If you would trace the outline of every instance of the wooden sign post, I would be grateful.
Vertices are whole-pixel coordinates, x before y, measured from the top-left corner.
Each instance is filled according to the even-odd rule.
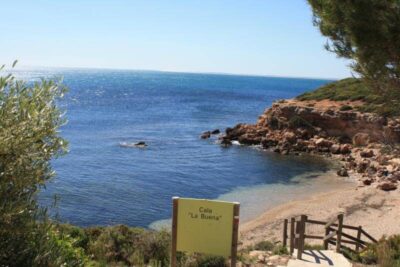
[[[240,204],[236,202],[235,203],[229,202],[173,197],[172,232],[171,267],[177,267],[176,256],[176,252],[179,251],[202,253],[210,254],[219,256],[230,257],[231,261],[231,266],[236,266],[237,247],[238,241],[239,215]]]

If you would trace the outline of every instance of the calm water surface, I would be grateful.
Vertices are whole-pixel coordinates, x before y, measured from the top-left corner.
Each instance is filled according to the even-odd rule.
[[[206,198],[217,198],[239,189],[275,186],[293,186],[296,182],[290,179],[312,172],[325,172],[329,167],[326,161],[309,157],[286,157],[272,153],[240,146],[222,148],[212,140],[200,140],[199,135],[202,131],[218,128],[222,130],[239,122],[255,122],[260,114],[276,99],[289,98],[329,82],[325,80],[199,74],[129,71],[67,69],[17,70],[17,76],[31,81],[43,77],[62,77],[71,90],[61,104],[67,111],[68,124],[62,128],[62,134],[70,143],[70,154],[53,161],[53,166],[58,175],[39,196],[43,204],[51,203],[53,194],[60,196],[59,213],[62,220],[82,226],[115,224],[120,223],[137,226],[147,226],[155,221],[169,218],[171,196]],[[144,149],[119,147],[119,142],[145,141],[150,145]],[[272,193],[283,192],[278,189]]]

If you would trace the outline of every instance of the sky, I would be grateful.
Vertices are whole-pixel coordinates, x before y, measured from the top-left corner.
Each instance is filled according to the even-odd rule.
[[[140,1],[130,0],[42,0],[30,1],[14,0],[1,2],[0,31],[3,37],[0,46],[0,64],[11,64],[15,59],[19,59],[19,66],[77,67],[150,70],[189,72],[204,72],[299,77],[326,78],[342,78],[350,76],[349,63],[322,48],[326,40],[312,24],[312,11],[305,0],[189,0]]]

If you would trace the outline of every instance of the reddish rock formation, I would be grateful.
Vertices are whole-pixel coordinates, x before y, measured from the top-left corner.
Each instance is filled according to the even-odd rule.
[[[224,145],[228,144],[233,140],[238,140],[241,144],[252,145],[260,145],[264,148],[283,154],[305,152],[329,155],[333,154],[343,158],[344,165],[338,174],[343,176],[347,175],[347,171],[353,171],[364,175],[361,181],[365,186],[377,181],[381,190],[395,190],[398,179],[385,180],[397,173],[400,177],[400,160],[394,152],[382,153],[385,142],[392,144],[400,142],[400,118],[388,119],[372,113],[365,113],[353,110],[347,111],[340,111],[340,105],[323,106],[319,105],[310,105],[306,102],[294,100],[282,100],[275,103],[260,116],[256,124],[239,124],[232,128],[227,128],[225,134],[221,139]]]

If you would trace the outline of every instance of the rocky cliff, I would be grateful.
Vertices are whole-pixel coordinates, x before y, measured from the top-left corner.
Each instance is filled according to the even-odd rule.
[[[224,135],[220,136],[221,144],[228,147],[234,139],[244,145],[260,145],[266,149],[270,149],[278,153],[285,154],[316,153],[339,158],[342,162],[343,167],[337,173],[342,176],[347,176],[349,172],[359,173],[360,185],[368,185],[373,184],[384,190],[395,190],[400,179],[400,151],[399,147],[400,137],[400,118],[387,118],[371,113],[360,112],[355,110],[359,102],[317,101],[281,100],[275,103],[260,116],[256,124],[239,124],[232,128],[227,128]]]

